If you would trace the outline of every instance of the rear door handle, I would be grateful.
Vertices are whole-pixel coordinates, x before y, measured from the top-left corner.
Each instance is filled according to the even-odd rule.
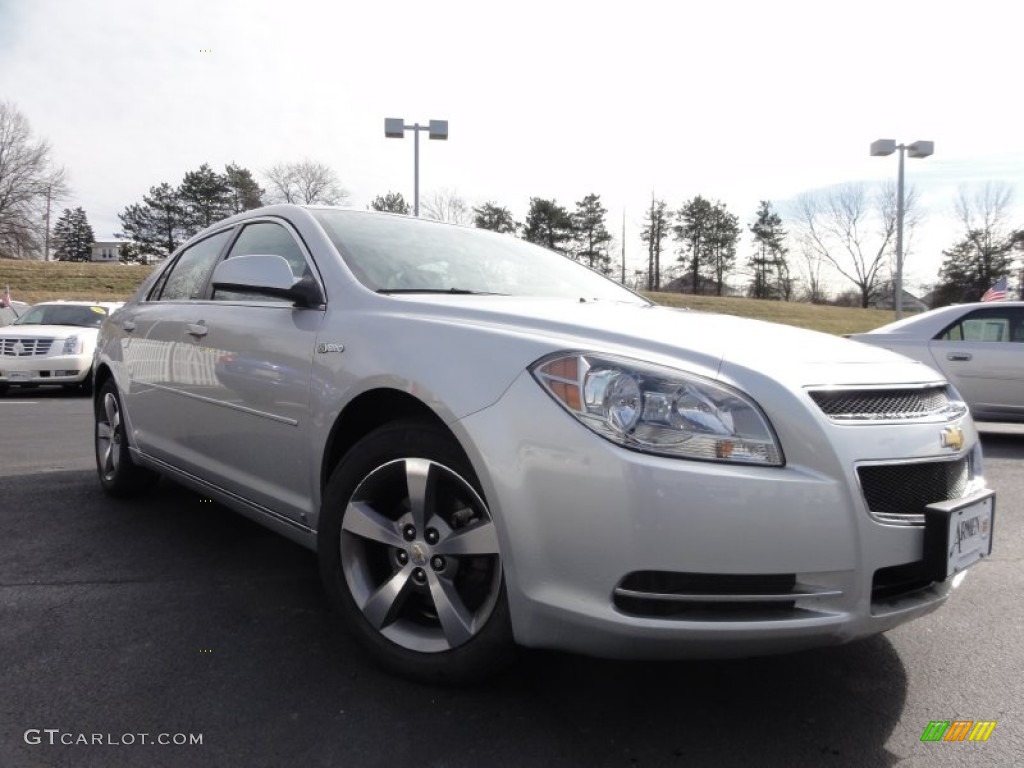
[[[962,352],[952,352],[947,354],[947,360],[952,361],[969,361],[972,359],[972,355],[970,353]]]
[[[198,338],[204,336],[209,332],[205,322],[201,321],[197,323],[186,324],[186,329],[188,334]]]

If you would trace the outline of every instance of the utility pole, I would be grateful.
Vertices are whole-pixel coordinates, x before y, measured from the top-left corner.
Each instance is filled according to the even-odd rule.
[[[620,283],[624,286],[626,281],[625,278],[625,209],[623,209],[622,226],[621,258],[621,274]]]
[[[45,220],[44,249],[44,261],[49,261],[50,245],[50,220],[51,198],[52,185],[47,185],[47,200]]]

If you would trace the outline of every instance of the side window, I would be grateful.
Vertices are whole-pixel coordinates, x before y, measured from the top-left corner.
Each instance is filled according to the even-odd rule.
[[[938,338],[949,341],[1005,343],[1010,342],[1024,342],[1024,318],[1013,308],[984,308],[968,314],[943,332]]]
[[[300,278],[309,273],[309,269],[302,251],[289,231],[281,225],[271,222],[258,222],[245,226],[226,258],[244,255],[261,254],[282,256],[288,262],[296,279]],[[280,299],[235,291],[216,290],[214,300],[231,301],[254,301],[276,303],[291,303]]]
[[[288,230],[278,224],[270,222],[258,222],[245,226],[229,253],[228,258],[235,256],[255,254],[280,255],[288,261],[296,278],[301,278],[307,271],[306,261],[300,248]]]
[[[186,300],[198,298],[205,285],[206,279],[222,248],[231,234],[231,230],[226,230],[205,239],[188,248],[180,254],[175,264],[171,266],[159,296],[160,301]]]

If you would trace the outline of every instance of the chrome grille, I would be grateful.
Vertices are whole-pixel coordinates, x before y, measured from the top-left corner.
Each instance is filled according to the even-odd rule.
[[[957,499],[963,496],[971,475],[969,460],[967,456],[958,460],[876,465],[860,466],[857,470],[863,494],[869,510],[876,516],[886,521],[909,522],[922,522],[926,506],[936,502]]]
[[[862,420],[866,421],[915,419],[936,415],[950,408],[951,404],[947,389],[943,384],[922,388],[828,390],[811,391],[810,396],[828,417],[835,420]]]
[[[48,353],[53,342],[54,338],[34,338],[0,337],[0,356],[11,357],[20,357],[44,355]]]

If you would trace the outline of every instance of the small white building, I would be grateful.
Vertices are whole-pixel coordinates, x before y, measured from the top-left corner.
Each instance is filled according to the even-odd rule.
[[[119,255],[121,246],[131,241],[126,240],[111,239],[110,240],[96,241],[92,244],[91,254],[90,258],[92,262],[102,262],[117,263],[120,259]]]

